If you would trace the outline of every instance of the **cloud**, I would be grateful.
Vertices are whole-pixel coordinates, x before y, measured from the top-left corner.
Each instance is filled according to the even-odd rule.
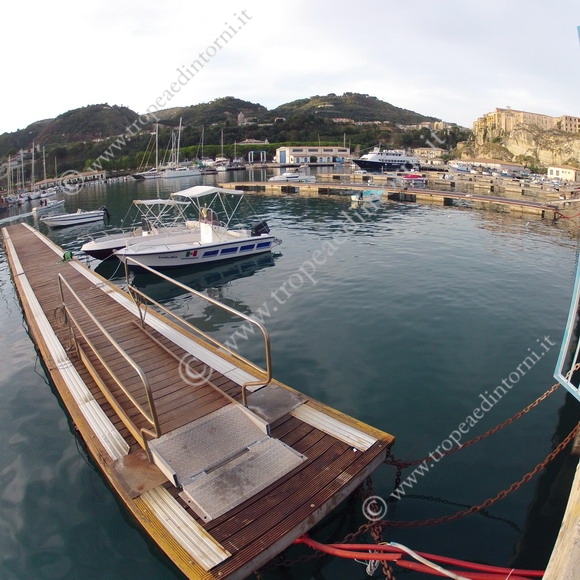
[[[10,89],[4,92],[0,120],[0,132],[22,128],[36,120],[55,116],[73,108],[99,102],[124,105],[142,113],[176,78],[178,67],[192,62],[227,30],[237,31],[172,102],[171,106],[187,106],[230,95],[272,108],[298,98],[349,91],[369,94],[394,105],[468,126],[488,111],[504,106],[556,115],[580,115],[578,94],[580,86],[580,53],[576,26],[580,23],[580,12],[575,0],[546,3],[542,0],[482,0],[478,2],[443,0],[437,3],[421,0],[412,4],[375,3],[368,0],[307,2],[299,0],[286,4],[223,0],[217,10],[211,5],[175,0],[160,3],[108,0],[88,4],[62,0],[46,3],[35,0],[31,4],[11,3],[5,8],[7,26],[3,29],[4,45],[13,47],[5,74]],[[26,23],[28,42],[23,42],[20,23]]]

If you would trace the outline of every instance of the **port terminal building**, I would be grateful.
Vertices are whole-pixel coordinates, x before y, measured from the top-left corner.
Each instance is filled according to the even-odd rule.
[[[320,146],[285,146],[276,149],[275,162],[282,164],[322,163],[328,163],[343,162],[351,157],[350,148],[346,147]]]

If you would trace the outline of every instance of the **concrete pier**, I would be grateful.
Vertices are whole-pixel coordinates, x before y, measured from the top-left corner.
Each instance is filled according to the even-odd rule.
[[[543,578],[545,580],[569,580],[580,578],[580,462],[576,469],[576,473],[570,493],[566,510],[550,560]]]
[[[403,188],[392,185],[376,183],[375,179],[384,176],[373,176],[373,182],[347,182],[331,180],[305,183],[271,182],[236,182],[220,184],[224,188],[273,195],[281,195],[296,194],[310,197],[335,195],[343,198],[367,189],[383,190],[383,197],[394,201],[409,202],[432,203],[439,205],[452,205],[459,200],[479,209],[488,209],[495,211],[536,215],[542,218],[557,219],[561,217],[566,205],[576,205],[580,211],[580,199],[574,200],[562,200],[538,201],[527,198],[515,198],[496,195],[489,193],[472,193],[422,188]]]

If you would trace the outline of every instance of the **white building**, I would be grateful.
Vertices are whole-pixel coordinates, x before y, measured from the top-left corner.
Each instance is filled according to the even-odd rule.
[[[330,163],[343,161],[350,156],[350,149],[346,147],[340,147],[324,146],[320,147],[312,146],[292,146],[290,147],[281,147],[276,149],[275,161],[280,164],[325,163]]]
[[[552,179],[559,179],[565,181],[580,181],[580,169],[569,166],[555,166],[551,167],[548,167],[547,172],[548,177]]]

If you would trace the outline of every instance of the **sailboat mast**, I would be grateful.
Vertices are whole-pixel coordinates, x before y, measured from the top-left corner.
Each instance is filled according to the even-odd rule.
[[[11,157],[9,154],[8,159],[8,163],[7,184],[7,192],[9,196],[12,192],[12,170]]]
[[[159,167],[159,163],[158,144],[158,132],[159,130],[158,123],[156,123],[155,136],[156,134],[156,148],[155,167],[157,171]]]
[[[182,125],[182,118],[180,118],[178,133],[177,139],[176,156],[176,167],[179,167],[179,159],[180,145],[180,141]]]
[[[22,148],[20,152],[21,159],[20,176],[19,178],[20,182],[18,189],[22,191],[25,189],[25,185],[24,158],[24,152]]]
[[[46,188],[46,181],[47,177],[46,168],[45,149],[44,145],[43,147],[43,178]]]
[[[34,189],[35,173],[35,147],[34,142],[33,140],[32,147],[31,172],[30,189],[31,191]]]

